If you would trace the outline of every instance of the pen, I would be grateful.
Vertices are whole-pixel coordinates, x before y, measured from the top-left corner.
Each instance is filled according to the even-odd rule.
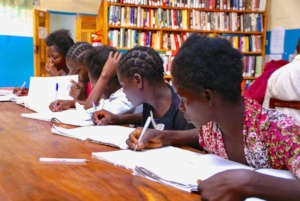
[[[23,90],[26,84],[26,81],[24,81],[21,87],[19,93],[18,91],[18,95],[22,94],[22,90]]]
[[[96,105],[94,101],[92,101],[92,105],[93,105],[94,112],[96,112]]]
[[[54,106],[56,109],[57,102],[57,98],[58,90],[59,86],[57,82],[56,84],[56,92],[55,99]]]
[[[136,151],[136,148],[137,150],[138,145],[143,137],[143,136],[145,132],[149,126],[151,121],[151,117],[149,116],[146,121],[141,133],[141,134],[138,139],[138,141],[136,145],[134,150]]]
[[[40,162],[59,162],[74,163],[83,163],[87,162],[87,159],[82,159],[66,158],[40,158]]]

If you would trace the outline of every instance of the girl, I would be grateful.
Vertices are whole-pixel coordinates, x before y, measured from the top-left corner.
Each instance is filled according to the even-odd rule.
[[[50,76],[56,76],[67,75],[69,71],[66,65],[65,57],[69,49],[74,43],[72,38],[71,38],[68,30],[62,30],[64,29],[60,30],[59,30],[52,33],[46,38],[45,43],[46,41],[47,50],[48,62],[45,67],[46,72],[50,74]],[[28,93],[28,88],[23,88],[19,87],[14,89],[14,93],[19,96],[26,96]]]
[[[54,32],[49,35],[46,39],[47,52],[48,58],[48,62],[46,65],[46,72],[50,74],[50,76],[57,76],[66,75],[70,72],[69,71],[66,65],[66,61],[65,58],[67,53],[69,49],[74,43],[73,39],[71,38],[68,30],[66,30],[62,29]]]
[[[163,124],[166,130],[183,130],[188,128],[192,128],[191,125],[188,125],[178,107],[179,103],[179,98],[170,85],[163,81],[163,62],[159,55],[152,48],[146,47],[135,47],[124,54],[120,60],[117,71],[119,81],[129,101],[136,106],[143,104],[143,112],[137,114],[115,115],[103,110],[96,112],[93,116],[94,123],[98,125],[111,124],[136,124],[143,125],[150,114],[150,111],[153,111],[155,122]]]
[[[172,66],[172,80],[176,90],[181,98],[180,108],[199,130],[198,136],[193,133],[189,135],[176,134],[170,135],[166,134],[157,136],[151,133],[146,133],[142,141],[138,146],[142,149],[154,143],[158,146],[182,144],[190,143],[194,139],[198,139],[199,143],[207,152],[216,154],[222,157],[257,168],[289,169],[298,179],[291,180],[274,177],[247,170],[232,170],[223,172],[213,176],[204,181],[199,182],[198,189],[203,200],[214,201],[241,201],[248,197],[256,197],[268,200],[300,200],[300,128],[295,124],[295,120],[275,110],[266,109],[253,100],[241,97],[242,63],[240,52],[232,47],[229,42],[223,39],[210,38],[198,35],[193,35],[187,39],[174,58]],[[129,146],[133,149],[136,144],[139,133],[132,133],[128,142]]]
[[[56,107],[54,107],[54,102],[50,104],[50,109],[53,111],[60,111],[69,109],[75,107],[75,102],[77,101],[82,102],[80,101],[85,101],[88,95],[89,83],[89,81],[87,69],[85,65],[84,64],[84,59],[86,54],[88,50],[92,49],[92,47],[89,43],[85,42],[77,42],[69,49],[66,55],[66,64],[70,75],[74,75],[78,74],[79,78],[79,82],[72,81],[72,86],[70,91],[70,95],[75,99],[73,100],[58,100],[56,104]]]

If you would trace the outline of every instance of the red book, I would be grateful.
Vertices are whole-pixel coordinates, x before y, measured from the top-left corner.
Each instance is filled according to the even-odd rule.
[[[177,34],[173,34],[175,42],[176,48],[177,51],[179,48],[179,44],[177,36]]]
[[[177,28],[176,13],[175,10],[172,10],[173,14],[174,29],[175,28]]]

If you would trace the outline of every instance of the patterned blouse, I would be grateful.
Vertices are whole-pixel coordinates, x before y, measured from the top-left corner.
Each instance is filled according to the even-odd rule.
[[[300,178],[300,127],[296,125],[295,120],[291,117],[284,114],[278,111],[264,108],[255,101],[248,98],[244,98],[244,108],[243,131],[244,151],[247,163],[254,168],[265,168],[288,169],[298,178]],[[222,157],[228,159],[224,144],[222,137],[222,133],[218,126],[215,122],[209,122],[200,128],[199,140],[200,146],[210,153],[213,153]]]

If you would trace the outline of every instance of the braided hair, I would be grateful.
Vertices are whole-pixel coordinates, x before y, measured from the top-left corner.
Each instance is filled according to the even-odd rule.
[[[77,42],[69,49],[67,53],[66,58],[74,61],[79,63],[83,63],[85,58],[85,56],[87,52],[87,50],[92,49],[92,47],[89,43],[85,42]]]
[[[93,48],[88,51],[84,60],[84,62],[87,67],[89,72],[93,78],[98,79],[100,76],[103,68],[108,58],[110,52],[116,53],[114,52],[118,51],[116,49],[112,47],[107,45],[103,45],[103,46]],[[117,76],[114,77],[117,79]]]
[[[46,39],[45,41],[47,46],[54,46],[56,47],[58,52],[59,52],[63,55],[66,56],[67,53],[69,49],[74,43],[73,39],[70,36],[70,34],[68,30],[62,29],[51,33]]]
[[[118,68],[119,74],[124,75],[128,78],[132,78],[135,73],[139,74],[150,82],[158,81],[159,82],[163,81],[163,72],[164,74],[163,62],[161,58],[157,52],[151,48],[149,47],[138,46],[128,51],[123,55],[122,56],[119,62]]]

